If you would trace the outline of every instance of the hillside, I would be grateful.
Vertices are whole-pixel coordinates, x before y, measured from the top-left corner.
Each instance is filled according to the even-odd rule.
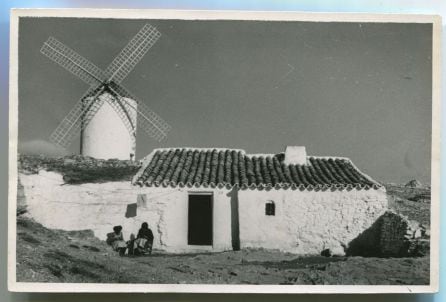
[[[430,226],[430,212],[431,204],[430,187],[425,186],[419,188],[407,187],[406,185],[390,184],[385,184],[389,202],[389,207],[393,209],[397,212],[407,217],[411,220],[415,220],[428,227]]]
[[[395,284],[429,284],[429,258],[374,258],[352,257],[325,257],[321,256],[303,257],[277,251],[260,249],[201,254],[166,254],[156,250],[152,256],[140,257],[120,257],[103,242],[92,236],[90,231],[69,232],[58,230],[50,230],[25,217],[19,216],[17,222],[18,231],[17,244],[17,281],[62,282],[141,283],[197,283],[220,284]]]

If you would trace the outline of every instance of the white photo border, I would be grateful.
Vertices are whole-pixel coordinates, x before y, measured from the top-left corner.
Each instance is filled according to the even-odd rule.
[[[9,124],[8,237],[8,290],[16,292],[107,292],[200,293],[431,293],[438,292],[439,286],[440,176],[440,132],[441,96],[440,92],[441,82],[441,17],[436,15],[406,14],[331,13],[244,11],[169,10],[137,9],[82,9],[12,9],[10,17]],[[237,20],[282,21],[382,23],[432,23],[432,131],[431,166],[431,233],[430,266],[430,285],[287,285],[241,285],[143,284],[72,283],[16,282],[16,225],[17,179],[18,107],[18,27],[20,17],[112,18],[121,19],[171,19],[194,20]]]

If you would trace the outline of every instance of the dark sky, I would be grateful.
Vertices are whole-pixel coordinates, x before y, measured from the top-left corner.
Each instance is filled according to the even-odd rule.
[[[137,158],[141,158],[157,147],[191,146],[196,147],[226,147],[244,149],[249,153],[276,153],[284,151],[285,145],[305,145],[309,155],[328,155],[349,157],[362,170],[377,180],[403,182],[416,178],[427,183],[430,179],[432,26],[428,24],[326,23],[302,22],[149,20],[163,35],[123,83],[126,87],[166,120],[173,129],[161,144],[140,132],[137,139]],[[86,84],[38,52],[42,44],[49,36],[53,36],[104,69],[147,20],[125,20],[46,18],[21,18],[19,30],[19,151],[25,153],[33,152],[58,153],[47,141],[52,131],[87,89]],[[68,150],[73,153],[78,151],[78,140]]]

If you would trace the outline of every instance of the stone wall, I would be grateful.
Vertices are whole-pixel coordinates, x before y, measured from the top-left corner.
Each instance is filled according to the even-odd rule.
[[[379,242],[378,242],[380,249],[380,256],[392,256],[403,255],[408,249],[409,242],[405,238],[409,225],[408,220],[401,216],[392,212],[387,212],[381,217]]]
[[[387,201],[385,189],[375,190],[325,191],[309,191],[274,189],[260,191],[259,190],[239,190],[240,243],[242,248],[251,247],[258,247],[273,248],[300,254],[319,254],[324,250],[329,249],[332,254],[343,255],[350,242],[365,230],[369,228],[387,209]],[[275,202],[275,216],[265,216],[265,204],[269,201]]]
[[[54,158],[41,155],[26,155],[20,154],[18,160],[18,171],[22,174],[37,174],[41,170],[51,171],[59,173],[63,175],[63,179],[65,183],[73,184],[90,183],[97,183],[123,181],[130,181],[135,174],[141,168],[141,163],[129,160],[124,160],[112,159],[106,160],[89,157],[85,157],[80,155],[73,155],[62,157]]]
[[[422,256],[429,252],[429,241],[426,228],[418,222],[412,220],[408,220],[407,217],[391,211],[386,211],[383,215],[378,218],[369,228],[365,230],[349,244],[348,255],[357,256],[390,257]]]

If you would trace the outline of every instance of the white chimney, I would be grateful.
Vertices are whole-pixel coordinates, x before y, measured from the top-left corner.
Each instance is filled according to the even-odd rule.
[[[285,156],[284,163],[287,164],[293,164],[302,165],[307,163],[307,157],[306,150],[305,146],[287,146],[285,152]]]

